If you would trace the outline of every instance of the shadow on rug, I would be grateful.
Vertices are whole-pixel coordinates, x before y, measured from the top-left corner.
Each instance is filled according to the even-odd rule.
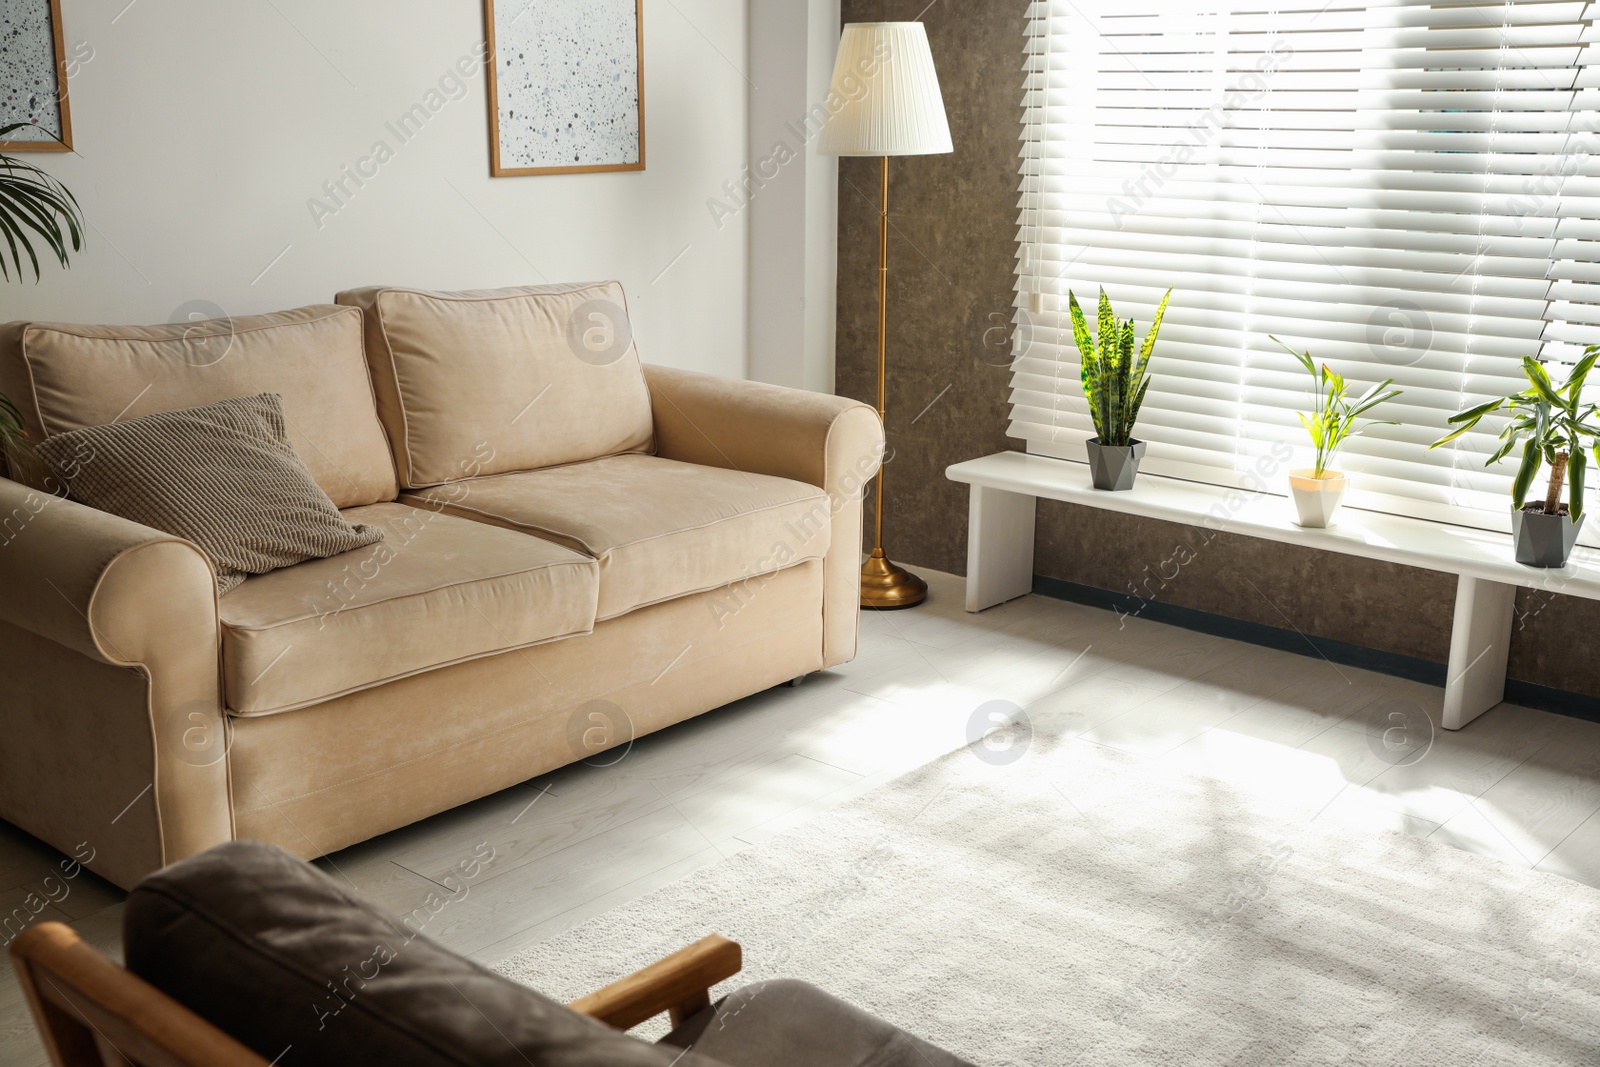
[[[786,976],[806,980],[982,1065],[1407,1065],[1575,1064],[1600,1063],[1600,891],[1409,836],[1325,828],[1214,780],[1147,771],[1128,758],[1082,741],[1038,741],[1020,760],[999,766],[959,751],[790,832],[603,915],[501,964],[497,970],[559,999],[573,999],[714,931],[743,943],[746,969],[733,985]]]

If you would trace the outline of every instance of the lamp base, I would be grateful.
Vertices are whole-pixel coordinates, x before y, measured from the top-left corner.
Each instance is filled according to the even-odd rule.
[[[877,547],[863,565],[861,572],[861,606],[873,609],[893,609],[909,607],[922,603],[927,594],[927,585],[924,580],[889,561]]]

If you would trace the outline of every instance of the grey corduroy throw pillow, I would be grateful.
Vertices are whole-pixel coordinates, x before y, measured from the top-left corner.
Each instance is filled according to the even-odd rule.
[[[220,594],[232,590],[248,576],[346,552],[382,540],[380,527],[348,523],[310,474],[288,440],[281,396],[266,393],[51,435],[36,447],[37,454],[67,489],[70,499],[193,542],[213,562]]]

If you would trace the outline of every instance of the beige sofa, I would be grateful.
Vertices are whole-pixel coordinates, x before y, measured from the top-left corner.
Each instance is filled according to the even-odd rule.
[[[446,294],[391,288],[340,293],[338,303],[216,323],[131,328],[15,322],[0,329],[0,390],[22,409],[31,433],[44,435],[264,391],[281,393],[297,452],[349,519],[385,526],[383,543],[252,578],[219,600],[209,562],[190,543],[53,495],[47,480],[20,463],[0,491],[0,817],[70,853],[124,888],[158,867],[235,838],[269,841],[303,857],[321,855],[463,803],[787,680],[851,659],[855,653],[862,489],[882,459],[882,430],[872,408],[840,398],[640,364],[629,336],[620,286],[612,283]]]

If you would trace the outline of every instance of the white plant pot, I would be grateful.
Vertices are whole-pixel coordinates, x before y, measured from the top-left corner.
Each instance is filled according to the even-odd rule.
[[[1342,473],[1329,471],[1319,479],[1311,468],[1290,472],[1290,490],[1298,515],[1298,525],[1307,528],[1325,528],[1331,526],[1347,487],[1346,477]]]

